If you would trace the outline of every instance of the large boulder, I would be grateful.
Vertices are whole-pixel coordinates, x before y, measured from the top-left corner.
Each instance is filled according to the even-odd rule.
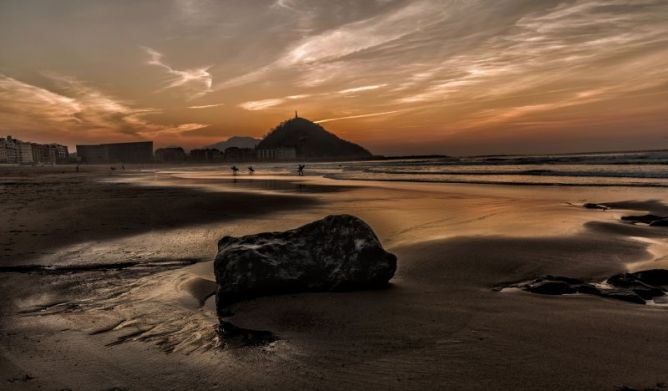
[[[371,228],[360,219],[349,215],[333,215],[295,229],[282,232],[263,233],[239,237],[224,236],[219,242],[214,267],[217,284],[217,308],[223,315],[227,306],[237,301],[263,295],[307,291],[326,291],[375,288],[385,286],[396,271],[396,256],[385,251]]]

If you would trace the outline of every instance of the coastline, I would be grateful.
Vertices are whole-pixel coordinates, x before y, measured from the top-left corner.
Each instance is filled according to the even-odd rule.
[[[143,172],[129,171],[106,184],[107,172],[2,179],[3,213],[12,213],[20,232],[5,231],[1,266],[111,264],[129,260],[160,261],[154,266],[59,274],[0,272],[6,303],[1,306],[0,368],[10,386],[18,389],[199,388],[249,389],[360,388],[418,389],[439,387],[477,390],[522,388],[611,390],[624,385],[643,389],[667,381],[668,365],[663,358],[666,348],[665,307],[636,305],[584,295],[554,297],[493,290],[497,285],[553,274],[598,280],[628,270],[668,266],[663,242],[668,230],[620,223],[620,217],[657,207],[644,201],[668,198],[668,190],[649,188],[515,186],[327,180],[319,177],[258,176],[243,184],[210,174]],[[215,348],[215,320],[206,287],[218,237],[292,228],[321,217],[340,213],[354,214],[368,222],[388,250],[399,255],[399,269],[388,290],[338,293],[314,293],[265,297],[235,305],[232,320],[238,326],[275,332],[280,340],[265,347],[222,350]],[[623,202],[618,210],[600,211],[580,208],[584,202]],[[63,214],[80,218],[56,220]]]

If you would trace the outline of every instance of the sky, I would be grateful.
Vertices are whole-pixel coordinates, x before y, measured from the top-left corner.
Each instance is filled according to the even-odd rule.
[[[214,143],[235,135],[263,136],[278,123],[294,115],[294,111],[346,139],[357,142],[378,154],[448,154],[452,155],[571,152],[668,148],[668,0],[335,0],[1,0],[0,5],[0,134],[36,142],[55,142],[66,144],[154,140],[156,147],[178,145],[190,149]]]

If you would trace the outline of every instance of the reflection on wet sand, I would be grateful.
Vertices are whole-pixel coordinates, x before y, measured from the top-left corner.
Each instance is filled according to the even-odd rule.
[[[631,203],[627,201],[668,200],[666,189],[599,188],[556,188],[332,181],[321,178],[257,177],[241,184],[227,178],[207,178],[208,173],[171,174],[151,172],[128,175],[113,184],[86,178],[88,190],[69,183],[67,196],[58,181],[76,182],[81,179],[52,178],[51,185],[33,180],[34,198],[18,198],[11,185],[3,184],[3,206],[23,232],[7,232],[3,265],[20,268],[0,272],[3,289],[2,322],[0,367],[7,378],[33,377],[26,384],[65,388],[149,387],[140,379],[151,378],[150,387],[177,388],[252,388],[287,389],[322,388],[329,384],[350,388],[418,389],[428,387],[476,389],[513,389],[531,384],[536,389],[612,389],[620,385],[647,387],[667,381],[665,308],[637,305],[585,295],[550,297],[523,292],[497,292],[494,287],[549,274],[601,280],[621,271],[668,267],[665,229],[621,221],[624,215],[662,212],[663,203]],[[233,305],[230,320],[235,336],[223,350],[211,296],[214,287],[211,263],[220,237],[290,229],[332,213],[349,213],[369,222],[387,249],[398,255],[398,271],[389,290],[268,296]],[[83,200],[69,211],[79,218],[56,219],[55,205],[62,207],[69,196]],[[95,232],[98,222],[112,226],[98,234],[69,237],[62,232],[80,225]],[[18,270],[27,265],[83,265],[99,265],[78,271],[65,268]],[[255,336],[251,329],[270,332],[258,347],[241,347]],[[38,200],[42,185],[56,190],[50,200]],[[610,210],[583,209],[586,202],[611,204]],[[98,267],[130,261],[141,262],[125,267]],[[176,262],[147,266],[140,263],[169,259]],[[134,230],[116,230],[127,221],[133,222]],[[296,182],[311,188],[306,193],[294,189]],[[197,219],[176,218],[190,210]],[[21,214],[27,207],[42,212]],[[189,265],[183,260],[204,260]]]

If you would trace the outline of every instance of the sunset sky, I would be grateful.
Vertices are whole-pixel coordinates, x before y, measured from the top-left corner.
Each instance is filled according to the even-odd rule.
[[[302,117],[321,122],[324,127],[379,154],[447,153],[451,154],[526,153],[668,148],[668,0],[594,0],[572,1],[530,0],[265,0],[42,0],[1,0],[0,5],[0,134],[37,142],[88,143],[153,139],[157,146],[176,145],[192,148],[217,142],[234,135],[261,136],[297,109]]]

